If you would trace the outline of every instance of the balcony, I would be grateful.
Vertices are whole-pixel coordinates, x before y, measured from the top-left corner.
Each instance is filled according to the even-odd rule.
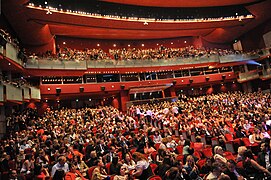
[[[254,71],[250,71],[243,73],[239,73],[239,78],[236,80],[240,83],[241,83],[249,81],[256,79],[258,79],[260,77],[259,74],[258,70],[252,70]]]
[[[262,71],[262,75],[259,77],[263,80],[266,80],[271,78],[271,69],[270,68],[268,69],[263,69]]]
[[[222,63],[237,62],[260,58],[260,56],[256,54],[251,55],[247,54],[237,54],[235,55],[229,55],[223,56],[213,55],[209,57],[205,56],[193,58],[178,58],[170,59],[148,60],[87,60],[79,61],[75,60],[73,61],[69,60],[69,61],[65,60],[50,58],[42,58],[44,59],[36,58],[29,58],[25,68],[36,69],[66,69],[81,70],[85,70],[89,68],[104,68],[137,67],[153,67],[166,66],[189,65],[194,64],[211,63]]]

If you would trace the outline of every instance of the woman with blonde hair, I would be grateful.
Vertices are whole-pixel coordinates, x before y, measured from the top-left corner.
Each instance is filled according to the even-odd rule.
[[[225,158],[223,154],[224,152],[222,147],[220,146],[215,146],[214,151],[214,160],[217,162],[225,164],[227,163],[227,159]]]
[[[145,180],[149,178],[149,177],[153,175],[152,170],[150,166],[150,164],[148,160],[149,159],[145,157],[144,154],[138,152],[134,152],[132,156],[134,160],[136,163],[135,171],[133,171],[132,176],[133,176],[137,179],[141,180]]]
[[[199,171],[198,168],[195,163],[194,157],[192,155],[188,155],[186,159],[186,164],[183,166],[187,173],[190,177],[192,179],[196,179],[200,177],[199,175]]]

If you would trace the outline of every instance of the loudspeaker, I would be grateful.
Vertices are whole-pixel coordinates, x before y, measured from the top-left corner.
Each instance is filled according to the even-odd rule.
[[[175,80],[173,80],[172,83],[174,85],[176,85],[177,81]]]
[[[190,84],[194,83],[193,82],[193,79],[189,79]]]
[[[121,85],[120,87],[122,90],[125,89],[125,85]]]
[[[209,76],[205,78],[207,82],[211,79],[210,78]]]
[[[84,92],[84,87],[79,87],[79,89],[80,93]]]
[[[222,75],[222,79],[225,80],[226,79],[226,75]]]
[[[105,91],[105,86],[101,86],[101,90],[104,91]]]
[[[56,88],[56,93],[59,94],[61,93],[61,88]]]

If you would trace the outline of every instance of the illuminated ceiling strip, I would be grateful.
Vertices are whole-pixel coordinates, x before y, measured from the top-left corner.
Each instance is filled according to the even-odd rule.
[[[120,16],[106,15],[102,16],[102,15],[94,13],[89,13],[78,11],[65,10],[67,11],[60,10],[56,9],[58,8],[49,7],[45,8],[33,6],[35,5],[32,3],[31,3],[25,7],[38,10],[49,11],[55,13],[56,13],[79,16],[97,18],[101,19],[116,20],[123,21],[140,22],[144,23],[148,22],[161,23],[186,23],[205,22],[213,22],[232,21],[241,21],[245,19],[252,19],[255,17],[252,15],[243,16],[231,17],[211,18],[205,19],[181,19],[177,20],[159,19],[153,19],[155,18],[150,19],[146,18],[126,17],[122,17],[122,19]]]

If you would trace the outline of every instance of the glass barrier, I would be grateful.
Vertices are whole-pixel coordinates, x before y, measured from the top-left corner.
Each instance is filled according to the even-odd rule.
[[[23,64],[22,60],[18,58],[19,49],[10,43],[6,43],[6,52],[5,56],[12,60],[21,65],[23,65]]]
[[[271,74],[271,69],[270,68],[268,69],[263,69],[262,72],[262,76],[260,77],[265,78],[270,78]]]
[[[27,61],[26,67],[28,68],[43,69],[66,69],[81,70],[85,70],[87,69],[86,65],[86,61],[68,61],[56,59],[49,58],[43,59],[29,58]]]
[[[241,82],[250,80],[259,78],[259,74],[257,70],[255,71],[251,71],[244,73],[240,73],[239,76],[238,81]]]
[[[259,58],[260,56],[256,54],[238,54],[236,55],[226,55],[224,56],[212,55],[209,57],[205,56],[193,58],[176,58],[170,59],[148,60],[88,60],[84,61],[68,60],[61,60],[57,59],[47,58],[42,59],[38,58],[37,59],[29,58],[26,65],[26,68],[47,69],[77,69],[98,68],[108,68],[131,67],[145,67],[166,66],[181,65],[196,64],[213,62],[217,62],[224,63],[241,61],[255,59]]]
[[[258,54],[234,54],[232,55],[220,56],[219,59],[220,59],[220,63],[224,63],[235,62],[249,60],[256,59],[260,57]]]

